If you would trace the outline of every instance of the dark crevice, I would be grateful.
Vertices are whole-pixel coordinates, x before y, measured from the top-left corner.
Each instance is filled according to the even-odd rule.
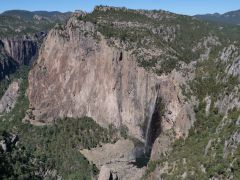
[[[142,155],[141,157],[137,157],[135,162],[131,163],[134,165],[138,168],[142,168],[146,166],[147,166],[148,162],[149,162],[150,158],[149,156]]]
[[[150,148],[149,150],[150,152],[148,153],[151,153],[151,149],[155,141],[160,134],[161,132],[161,120],[163,113],[164,107],[162,103],[162,100],[159,96],[156,101],[154,112],[152,116],[150,127],[149,134],[149,141],[148,139],[149,144],[148,144]]]
[[[136,147],[136,151],[138,151],[137,155],[136,156],[136,162],[134,163],[133,164],[137,166],[139,168],[146,166],[148,162],[150,159],[152,147],[154,143],[157,138],[161,133],[161,122],[164,111],[164,105],[161,98],[159,97],[157,97],[155,104],[154,111],[150,120],[150,124],[148,128],[149,128],[148,132],[148,136],[145,137],[149,139],[145,142],[149,143],[146,145],[139,145]],[[145,136],[147,132],[147,123],[149,122],[146,122],[145,125]]]
[[[123,54],[124,53],[120,52],[119,61],[122,61],[123,59]]]
[[[150,120],[150,125],[148,130],[147,130],[146,128],[145,133],[149,132],[148,133],[146,136],[146,142],[147,144],[145,146],[145,154],[146,156],[150,156],[152,148],[153,145],[158,136],[160,135],[161,131],[161,120],[164,110],[164,106],[160,97],[157,97],[155,104],[154,111]]]

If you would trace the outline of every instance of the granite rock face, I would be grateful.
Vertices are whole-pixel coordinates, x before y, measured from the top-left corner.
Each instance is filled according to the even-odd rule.
[[[19,82],[17,81],[13,81],[15,82],[12,82],[9,86],[7,90],[3,96],[0,101],[0,113],[6,112],[10,112],[14,107],[17,100],[19,93],[18,95],[19,87]]]
[[[94,24],[82,21],[75,15],[70,19],[65,27],[56,27],[50,31],[43,45],[36,64],[30,72],[28,94],[33,115],[32,122],[39,121],[47,123],[52,122],[57,118],[66,116],[71,117],[77,117],[88,116],[93,118],[101,125],[106,127],[111,124],[119,128],[125,126],[129,129],[129,134],[143,141],[149,138],[145,136],[155,136],[150,140],[152,144],[160,131],[172,129],[176,132],[176,137],[180,137],[185,135],[190,126],[186,125],[191,121],[186,115],[187,108],[182,104],[184,103],[179,97],[180,91],[177,84],[171,75],[167,76],[166,75],[158,76],[139,67],[135,57],[130,52],[110,45],[100,32],[97,31]],[[164,119],[158,113],[152,122],[152,111],[159,112],[155,105],[161,100],[168,111]],[[146,133],[153,122],[157,132],[151,130],[148,135]]]

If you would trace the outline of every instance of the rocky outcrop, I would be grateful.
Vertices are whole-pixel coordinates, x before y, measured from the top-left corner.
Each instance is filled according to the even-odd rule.
[[[227,63],[227,66],[225,70],[227,74],[238,77],[240,76],[240,55],[238,49],[238,47],[234,44],[232,44],[227,47],[224,48],[220,55],[220,60],[223,62]]]
[[[232,92],[223,96],[218,99],[214,105],[215,105],[215,106],[218,110],[220,112],[224,114],[227,114],[229,110],[236,108],[239,109],[240,107],[240,100],[239,91],[240,85],[237,86],[236,85],[234,89],[232,89]]]
[[[238,131],[237,131],[233,134],[232,134],[230,138],[226,140],[225,139],[224,147],[224,151],[223,149],[224,154],[224,158],[226,158],[229,153],[234,154],[239,146],[240,142],[240,132]]]
[[[89,32],[95,27],[88,23],[81,22],[80,27],[81,29],[71,28],[71,23],[69,22],[67,31],[62,31],[54,30],[50,32],[45,42],[44,47],[38,59],[38,63],[30,73],[29,78],[30,85],[28,91],[29,98],[31,105],[34,109],[33,113],[35,116],[36,120],[52,121],[57,118],[66,116],[73,117],[89,116],[96,120],[99,124],[103,125],[114,124],[117,128],[124,124],[129,128],[130,133],[138,137],[142,137],[140,125],[144,123],[146,111],[148,105],[156,95],[157,91],[156,83],[157,79],[154,75],[149,74],[143,69],[137,68],[136,63],[128,53],[108,46],[105,40],[102,39],[99,43],[92,37],[85,37],[82,31]]]
[[[107,180],[114,179],[112,178],[112,174],[110,170],[110,169],[105,166],[102,166],[100,172],[98,180]]]
[[[185,136],[190,125],[186,125],[190,120],[184,112],[189,110],[181,104],[185,103],[179,98],[180,89],[174,79],[167,75],[158,76],[138,66],[136,59],[130,52],[109,45],[106,39],[97,31],[95,26],[91,23],[78,20],[78,17],[74,16],[69,21],[65,27],[57,27],[50,31],[42,47],[37,63],[31,71],[29,77],[29,82],[28,95],[30,102],[33,116],[32,121],[42,121],[47,123],[52,122],[59,117],[77,117],[88,116],[94,118],[100,125],[107,126],[112,123],[117,127],[126,126],[130,134],[143,141],[146,137],[147,128],[150,121],[154,123],[155,130],[148,135],[158,137],[154,132],[158,132],[173,128],[177,137]],[[152,121],[152,109],[157,112],[160,111],[155,105],[161,98],[168,111],[163,121],[159,116]],[[151,139],[151,144],[155,141]]]
[[[116,162],[134,162],[135,160],[134,147],[135,149],[134,144],[132,141],[128,140],[120,140],[113,144],[106,144],[101,147],[98,147],[90,150],[86,149],[80,150],[81,153],[88,158],[89,161],[92,162],[99,168],[104,165]]]
[[[11,109],[13,109],[15,105],[19,94],[18,95],[19,87],[19,82],[17,81],[13,81],[15,82],[12,82],[9,86],[7,90],[3,96],[0,101],[0,113],[7,112],[7,113],[11,111]]]
[[[187,85],[187,81],[192,79],[194,77],[192,71],[193,67],[192,63],[188,65],[183,65],[183,71],[177,71],[175,70],[164,79],[166,80],[161,82],[165,84],[160,85],[160,96],[164,105],[164,109],[162,112],[161,120],[160,131],[155,138],[151,152],[151,160],[158,160],[161,155],[166,153],[170,151],[172,142],[177,138],[184,138],[188,136],[188,131],[192,126],[195,121],[195,113],[193,110],[194,105],[198,103],[193,96],[190,100],[186,100],[184,95],[182,94],[182,90],[180,87],[184,86],[186,89]],[[154,127],[160,127],[155,124]],[[187,72],[189,73],[184,73],[182,72]]]

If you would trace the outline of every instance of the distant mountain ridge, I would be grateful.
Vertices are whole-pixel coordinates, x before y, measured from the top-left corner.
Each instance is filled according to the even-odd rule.
[[[37,18],[34,17],[39,16],[40,18],[40,15],[43,19],[51,21],[58,20],[62,20],[68,18],[71,14],[71,12],[64,12],[64,13],[57,11],[35,11],[17,10],[10,10],[3,12],[1,15],[16,17],[27,21],[30,21]]]
[[[66,22],[69,18],[71,16],[72,12],[68,12],[64,13],[56,11],[49,12],[47,11],[36,11],[16,10],[10,10],[4,12],[0,14],[0,37],[10,37],[16,35],[24,35],[30,33],[34,33],[42,31],[47,31],[51,29],[56,23],[61,23],[59,24]]]
[[[222,14],[217,13],[211,14],[195,15],[194,17],[198,18],[199,19],[211,21],[221,23],[225,23],[237,25],[240,25],[240,10],[235,10],[237,11],[232,11]]]
[[[6,11],[0,14],[0,80],[1,80],[13,73],[21,66],[28,66],[32,64],[37,56],[39,48],[47,32],[57,24],[64,24],[68,20],[72,13],[68,12],[64,13],[55,11],[51,12],[45,11],[36,11],[32,12],[24,10],[9,10],[11,11]]]

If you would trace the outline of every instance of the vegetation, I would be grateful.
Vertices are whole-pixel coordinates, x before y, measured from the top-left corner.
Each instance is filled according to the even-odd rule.
[[[225,72],[226,64],[219,61],[219,53],[225,46],[239,41],[240,28],[235,26],[228,27],[224,25],[220,27],[216,24],[200,21],[190,17],[177,15],[162,11],[141,11],[127,10],[123,8],[110,8],[104,11],[100,7],[95,9],[92,13],[80,18],[81,20],[90,21],[97,25],[98,29],[113,46],[116,39],[120,41],[128,51],[136,55],[139,65],[158,74],[169,73],[174,69],[179,68],[181,62],[189,63],[198,59],[207,47],[197,47],[199,43],[203,43],[205,38],[209,37],[213,38],[217,37],[218,43],[211,45],[211,51],[208,59],[196,62],[195,79],[189,83],[190,89],[183,95],[196,97],[199,103],[195,108],[196,121],[190,131],[188,138],[176,140],[173,145],[173,149],[168,155],[159,157],[159,161],[149,161],[145,178],[159,166],[164,167],[168,162],[168,167],[162,175],[163,179],[180,179],[183,175],[188,179],[207,179],[215,177],[221,179],[228,179],[232,176],[236,179],[240,179],[240,146],[231,146],[231,140],[234,134],[240,131],[237,122],[240,116],[240,109],[234,108],[229,110],[227,116],[219,111],[213,104],[222,96],[230,94],[234,88],[239,86],[239,78],[229,75]],[[0,82],[0,96],[4,93],[10,83],[15,79],[22,79],[20,89],[20,95],[15,107],[10,113],[0,116],[0,140],[7,142],[7,150],[0,149],[0,179],[34,179],[63,177],[65,179],[89,179],[99,171],[80,154],[79,149],[95,147],[102,143],[115,142],[120,135],[125,138],[133,138],[128,136],[128,129],[123,125],[118,133],[111,125],[108,130],[98,126],[91,118],[85,117],[76,119],[70,118],[57,119],[55,124],[48,126],[36,127],[22,122],[29,105],[26,95],[28,67],[22,67],[14,74]],[[17,19],[15,14],[20,12],[11,12],[0,16],[0,21],[4,23],[0,31],[0,36],[11,36],[17,34],[34,32],[50,28],[54,24],[44,21],[38,25],[32,23],[32,14],[27,12],[21,12],[22,19]],[[208,115],[206,111],[206,103],[204,99],[209,96],[212,101]],[[12,143],[11,139],[13,134],[17,134],[17,143]],[[143,53],[143,50],[149,50],[149,56]],[[20,27],[20,33],[15,31],[16,27]],[[163,51],[161,55],[157,54],[158,49]],[[230,147],[224,146],[230,141]],[[140,143],[135,140],[135,144]]]
[[[80,17],[80,20],[89,21],[97,25],[98,29],[108,40],[110,44],[114,45],[113,41],[116,39],[120,40],[126,49],[126,50],[131,51],[138,58],[139,65],[158,74],[169,73],[174,69],[179,67],[181,61],[187,63],[197,60],[204,51],[204,47],[198,48],[198,44],[204,41],[204,38],[211,37],[219,37],[220,43],[225,44],[231,40],[239,40],[239,36],[240,28],[236,26],[232,26],[222,25],[221,27],[217,24],[201,21],[188,16],[178,15],[163,11],[139,11],[122,8],[112,8],[101,6],[96,8],[93,12],[83,17]],[[163,51],[161,55],[152,53],[149,57],[142,53],[143,49],[156,51],[160,49]]]
[[[208,179],[213,177],[225,179],[229,179],[232,175],[234,179],[239,179],[240,175],[238,169],[239,169],[240,153],[240,148],[236,141],[231,141],[234,134],[240,132],[240,128],[236,123],[240,116],[240,111],[236,108],[230,109],[225,117],[214,105],[215,102],[224,96],[230,94],[234,88],[239,87],[239,78],[229,75],[225,72],[226,64],[218,60],[219,56],[219,52],[224,48],[219,45],[212,48],[209,58],[202,61],[197,62],[195,75],[195,79],[190,82],[190,92],[184,92],[188,96],[195,96],[199,101],[199,105],[195,107],[196,119],[197,119],[193,126],[190,130],[187,138],[178,140],[173,143],[173,150],[168,155],[159,157],[159,161],[150,161],[146,173],[144,177],[146,177],[158,167],[158,166],[163,167],[168,163],[168,169],[162,174],[162,178],[167,179],[179,179],[186,175],[186,179]],[[212,102],[208,114],[206,112],[206,105],[205,98],[209,96]],[[232,143],[234,144],[226,147],[226,142]]]
[[[22,35],[31,34],[43,31],[47,31],[54,27],[56,23],[63,23],[70,17],[70,13],[51,12],[41,11],[32,12],[28,11],[18,10],[14,10],[12,11],[7,11],[1,14],[0,15],[0,23],[1,21],[0,30],[0,37],[6,38],[7,37],[17,36]],[[39,19],[36,18],[39,17]]]
[[[1,151],[0,157],[1,159],[1,167],[6,167],[1,169],[1,178],[4,179],[30,179],[39,179],[41,177],[45,176],[50,178],[59,175],[67,179],[91,179],[92,175],[96,174],[98,171],[95,166],[91,164],[80,154],[79,150],[82,148],[91,148],[95,147],[101,143],[112,142],[116,141],[118,137],[114,128],[105,129],[96,124],[91,118],[85,117],[77,119],[67,118],[57,120],[55,124],[48,126],[37,127],[26,123],[27,124],[22,123],[25,113],[28,108],[28,100],[26,96],[27,80],[28,68],[24,67],[10,79],[18,78],[22,79],[19,98],[15,107],[11,112],[0,117],[0,131],[2,135],[2,139],[7,138],[7,134],[16,134],[19,139],[17,145],[14,145],[6,152]],[[48,175],[44,173],[49,172]]]
[[[14,140],[13,135],[8,133],[6,131],[2,131],[0,137],[1,142],[4,142],[6,146],[6,150],[0,149],[0,178],[3,179],[40,179],[40,176],[36,175],[35,172],[37,170],[34,164],[33,160],[34,158],[32,154],[25,149],[25,147],[16,146],[17,138],[16,136]]]
[[[239,15],[240,11],[238,9],[237,11],[233,11],[223,14],[214,14],[198,15],[194,16],[197,17],[197,18],[209,21],[216,22],[220,24],[238,25],[240,24],[240,19],[239,21],[240,17]]]
[[[188,179],[195,179],[196,177],[200,179],[208,179],[214,177],[226,179],[233,175],[236,180],[240,177],[239,171],[236,169],[239,169],[240,153],[239,155],[240,150],[239,145],[232,155],[230,152],[227,157],[223,158],[226,150],[224,150],[224,145],[227,140],[229,140],[232,134],[238,131],[239,133],[239,127],[235,126],[236,120],[240,115],[240,111],[237,111],[236,109],[229,113],[229,118],[225,121],[231,121],[228,125],[220,129],[219,128],[222,122],[223,116],[212,111],[207,117],[205,114],[205,105],[201,104],[200,107],[201,107],[197,113],[197,120],[194,125],[194,127],[190,130],[189,137],[185,140],[181,139],[177,141],[173,144],[173,151],[166,156],[161,156],[159,161],[150,161],[145,176],[146,177],[152,172],[154,171],[157,166],[164,167],[166,163],[169,163],[168,168],[164,174],[162,174],[162,178],[167,179],[180,179],[185,172]],[[208,149],[207,147],[210,141],[210,146]],[[218,128],[220,132],[216,132]]]

